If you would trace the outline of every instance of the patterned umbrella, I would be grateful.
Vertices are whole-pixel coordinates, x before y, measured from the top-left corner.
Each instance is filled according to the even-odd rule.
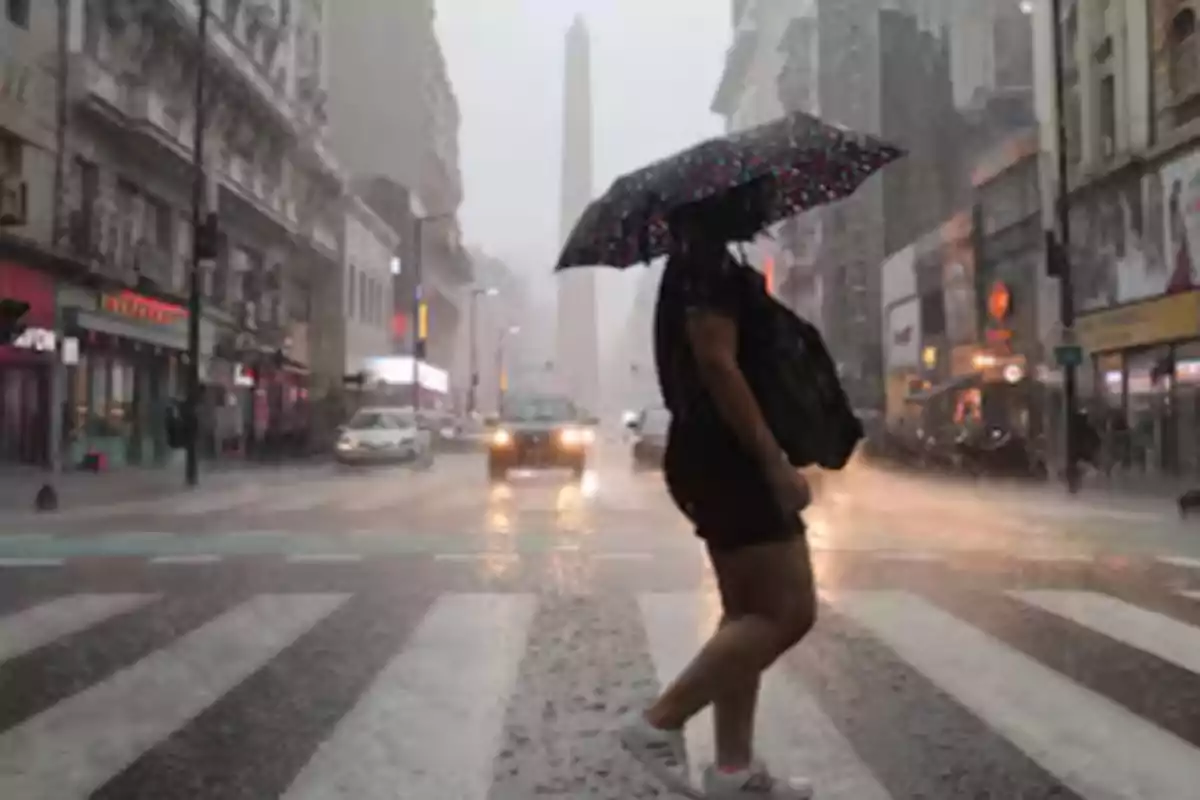
[[[609,266],[622,268],[667,254],[671,242],[666,219],[672,211],[686,205],[708,201],[717,202],[741,188],[757,185],[761,202],[756,204],[761,220],[755,219],[759,231],[785,218],[849,196],[875,172],[903,155],[903,151],[874,137],[829,124],[807,114],[796,112],[765,125],[708,141],[617,179],[603,196],[588,206],[574,227],[557,262],[556,271],[575,266]]]

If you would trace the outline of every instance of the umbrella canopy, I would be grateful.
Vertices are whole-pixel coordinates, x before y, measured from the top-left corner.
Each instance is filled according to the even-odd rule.
[[[589,205],[577,222],[557,262],[556,270],[577,266],[609,266],[621,268],[652,260],[669,252],[670,240],[667,219],[677,209],[693,204],[719,202],[726,196],[753,185],[757,194],[755,228],[758,232],[785,218],[849,196],[875,172],[904,154],[901,149],[873,137],[830,124],[798,111],[761,126],[705,142],[617,179],[603,196]]]

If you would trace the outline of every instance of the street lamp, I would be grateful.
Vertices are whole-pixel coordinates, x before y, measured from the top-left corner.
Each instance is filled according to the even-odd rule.
[[[419,364],[425,357],[424,302],[422,295],[423,267],[423,230],[425,225],[454,217],[453,212],[422,216],[417,214],[413,215],[413,279],[414,283],[412,312],[414,321],[412,357],[412,373],[411,377],[414,412],[419,411],[420,405]],[[419,201],[414,198],[415,204],[419,206]],[[393,262],[394,267],[398,266]]]
[[[477,389],[479,382],[477,327],[478,298],[482,296],[487,297],[496,297],[500,291],[494,287],[472,287],[468,312],[469,316],[469,340],[470,382],[468,391],[467,410],[468,415],[475,413],[477,404]]]
[[[497,344],[496,353],[497,397],[497,412],[499,412],[503,404],[503,399],[506,391],[507,377],[505,371],[505,347],[508,337],[520,333],[520,327],[515,325],[508,327],[501,331]]]

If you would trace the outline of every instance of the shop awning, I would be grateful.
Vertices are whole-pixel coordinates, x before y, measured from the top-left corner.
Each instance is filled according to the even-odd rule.
[[[925,404],[931,400],[950,392],[966,388],[979,382],[982,377],[978,374],[962,375],[935,385],[923,391],[911,394],[904,401],[915,404]]]

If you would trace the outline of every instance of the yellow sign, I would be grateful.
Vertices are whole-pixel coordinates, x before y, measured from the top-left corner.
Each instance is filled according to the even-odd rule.
[[[418,339],[423,340],[428,340],[428,307],[425,302],[421,302],[419,306],[418,325]]]
[[[500,390],[503,392],[507,392],[508,388],[508,381],[507,370],[500,372]]]
[[[1091,353],[1100,353],[1147,345],[1192,339],[1200,336],[1200,291],[1191,291],[1082,315],[1076,321],[1076,336],[1081,347]]]

